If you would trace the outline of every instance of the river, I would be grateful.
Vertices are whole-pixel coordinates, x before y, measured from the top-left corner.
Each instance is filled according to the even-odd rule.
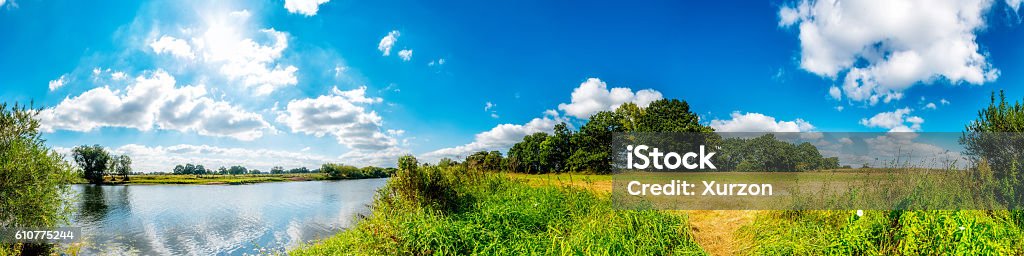
[[[136,185],[114,186],[74,185],[73,189],[77,194],[71,226],[82,227],[86,243],[81,252],[86,255],[102,254],[179,255],[237,255],[286,251],[306,242],[331,236],[354,223],[359,215],[367,215],[376,190],[386,184],[386,179],[366,179],[360,180],[289,182],[264,183],[247,185]]]

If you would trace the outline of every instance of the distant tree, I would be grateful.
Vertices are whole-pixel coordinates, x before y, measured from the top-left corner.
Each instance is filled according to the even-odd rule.
[[[226,167],[222,166],[218,168],[218,174],[223,175],[229,174],[228,173],[228,169]]]
[[[308,173],[311,171],[305,167],[297,167],[299,168],[294,168],[289,170],[288,172],[291,173]]]
[[[194,173],[198,175],[208,174],[206,173],[208,172],[204,166],[200,164],[196,164],[195,167]]]
[[[196,168],[196,166],[195,165],[191,163],[187,163],[184,167],[183,174],[189,175],[194,174],[195,174]]]
[[[180,165],[176,165],[173,170],[173,174],[184,174],[185,170],[184,166],[179,164]]]
[[[450,158],[446,157],[439,160],[438,166],[444,168],[456,165],[460,164],[459,163]]]
[[[242,166],[237,166],[237,165],[229,168],[229,174],[234,175],[239,175],[248,173],[248,169]]]
[[[120,155],[117,160],[118,164],[118,168],[114,171],[121,176],[123,181],[129,181],[129,175],[132,171],[132,162],[131,158],[127,155]]]
[[[76,163],[82,168],[84,178],[93,184],[102,184],[109,162],[111,158],[108,152],[104,148],[97,144],[96,145],[90,146],[83,145],[77,147],[72,150],[72,155]]]
[[[283,174],[285,171],[283,167],[279,166],[275,166],[271,168],[270,173],[273,174]]]
[[[261,171],[257,169],[254,169],[249,172],[251,174],[262,174],[262,172]]]
[[[483,163],[483,169],[491,171],[498,171],[502,169],[503,155],[498,151],[491,151],[486,153]]]

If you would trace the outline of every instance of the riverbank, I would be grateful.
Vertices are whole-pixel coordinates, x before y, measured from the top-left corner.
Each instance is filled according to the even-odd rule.
[[[319,173],[310,173],[306,174],[256,174],[234,175],[207,174],[203,175],[150,174],[130,175],[128,181],[121,180],[120,177],[113,179],[109,176],[105,177],[104,181],[104,185],[154,184],[184,184],[207,185],[215,185],[220,184],[237,185],[272,182],[308,181],[315,180],[327,180],[331,179],[325,174]],[[89,183],[85,180],[81,179],[75,183],[84,184]]]
[[[432,254],[534,255],[538,254],[659,255],[706,254],[694,241],[687,217],[654,210],[618,211],[613,208],[607,193],[600,193],[576,186],[536,185],[531,181],[500,174],[468,171],[460,166],[445,168],[426,166],[412,171],[400,171],[379,194],[372,207],[374,213],[351,228],[334,236],[293,250],[289,255],[331,255],[344,254],[367,255]]]

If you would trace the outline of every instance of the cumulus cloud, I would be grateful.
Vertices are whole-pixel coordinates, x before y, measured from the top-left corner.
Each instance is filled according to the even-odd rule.
[[[39,114],[42,131],[51,132],[56,130],[89,131],[102,127],[123,127],[147,131],[155,128],[185,132],[194,131],[201,135],[234,138],[240,140],[251,140],[261,137],[265,131],[273,131],[272,127],[258,114],[243,110],[226,102],[214,100],[206,96],[205,86],[191,86],[175,87],[176,82],[173,76],[159,69],[148,76],[140,76],[122,91],[104,87],[95,88],[74,97],[66,98],[56,106],[45,109]]]
[[[381,39],[378,45],[378,50],[381,51],[383,56],[389,56],[392,48],[395,44],[400,36],[400,32],[396,30],[392,30],[394,31],[389,32],[386,36]],[[410,56],[411,58],[411,51]]]
[[[57,79],[49,81],[48,86],[48,87],[50,91],[54,91],[67,84],[68,81],[67,74],[63,74],[65,75],[62,75]]]
[[[178,58],[189,59],[193,59],[195,56],[191,46],[184,40],[165,35],[150,43],[149,45],[155,53],[159,54],[168,53]]]
[[[328,2],[330,0],[285,0],[285,4],[284,7],[291,13],[298,13],[307,16],[313,16],[317,14],[320,5]]]
[[[535,118],[524,124],[501,124],[487,131],[476,134],[473,142],[455,147],[445,148],[426,153],[422,157],[429,161],[435,161],[445,157],[460,159],[473,153],[479,151],[506,150],[516,143],[522,140],[524,136],[539,132],[551,133],[555,125],[566,120],[564,118],[554,115],[554,111],[547,111],[544,117]]]
[[[889,132],[912,132],[921,130],[921,125],[924,121],[922,117],[908,115],[914,110],[908,108],[903,108],[888,112],[881,112],[870,118],[865,118],[861,119],[860,124],[872,128],[882,128],[889,129]]]
[[[189,41],[169,35],[163,35],[149,44],[156,54],[168,54],[180,59],[198,59],[200,64],[205,65],[218,72],[230,81],[235,82],[250,90],[257,96],[267,95],[280,88],[297,84],[298,80],[295,74],[299,69],[294,66],[281,63],[282,54],[288,47],[288,34],[271,28],[250,30],[249,18],[251,14],[246,10],[230,12],[226,15],[211,15],[203,26],[183,29],[181,33],[183,37],[190,37]]]
[[[398,56],[404,61],[406,61],[406,62],[411,60],[413,52],[413,50],[409,49],[405,49],[398,52]]]
[[[716,119],[711,121],[710,126],[719,132],[806,132],[814,130],[814,126],[808,122],[801,119],[797,119],[793,121],[776,121],[776,118],[759,113],[750,113],[742,114],[737,111],[731,114],[731,120],[720,120]]]
[[[849,100],[873,105],[881,101],[888,102],[902,98],[901,92],[919,82],[929,84],[941,79],[954,84],[962,83],[979,84],[995,80],[1000,72],[990,64],[986,55],[976,41],[976,33],[985,28],[984,14],[992,7],[992,1],[976,0],[955,0],[871,1],[865,0],[819,1],[803,0],[795,4],[782,7],[779,12],[779,27],[797,27],[801,44],[801,68],[818,75],[836,79],[842,75],[842,93],[837,86],[830,89],[829,95],[838,99],[844,95]]]
[[[608,89],[606,83],[597,78],[590,78],[581,84],[571,93],[571,103],[562,103],[558,105],[558,109],[564,111],[566,115],[585,119],[601,111],[613,110],[624,103],[631,102],[636,104],[641,107],[645,107],[654,101],[662,99],[662,95],[660,92],[650,89],[639,90],[634,93],[630,88],[619,87]]]
[[[313,135],[319,137],[328,135],[334,136],[338,143],[357,150],[383,150],[397,145],[395,138],[384,133],[382,128],[383,122],[381,117],[374,111],[366,109],[366,105],[381,102],[381,98],[370,98],[365,96],[365,86],[349,91],[342,91],[334,88],[330,95],[322,95],[316,98],[299,99],[290,101],[284,111],[277,116],[277,122],[281,123],[290,128],[293,132]]]

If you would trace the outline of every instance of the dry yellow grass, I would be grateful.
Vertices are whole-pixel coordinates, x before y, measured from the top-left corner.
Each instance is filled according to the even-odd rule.
[[[734,255],[741,254],[751,244],[736,234],[739,228],[752,222],[758,211],[730,210],[678,210],[669,212],[688,216],[694,238],[699,245],[708,253],[712,255]],[[611,175],[573,174],[539,174],[535,175],[514,173],[507,173],[511,177],[525,180],[530,184],[538,186],[554,185],[559,186],[569,185],[587,188],[600,193],[610,193],[612,189],[612,182]]]

